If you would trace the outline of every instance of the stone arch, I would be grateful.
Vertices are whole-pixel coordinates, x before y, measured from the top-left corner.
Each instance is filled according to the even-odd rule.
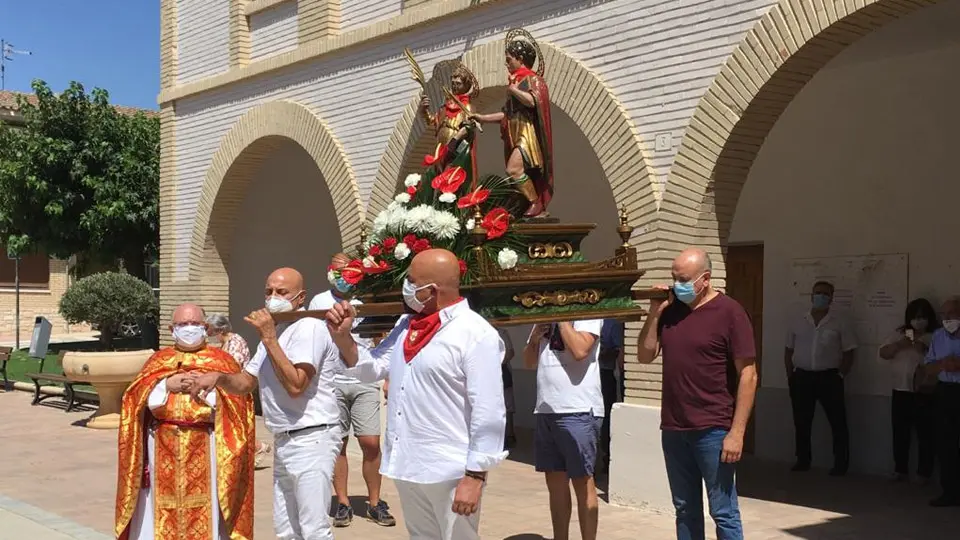
[[[255,107],[238,120],[223,138],[206,174],[194,220],[190,254],[190,281],[199,286],[205,306],[209,309],[226,310],[230,301],[226,267],[229,260],[232,235],[240,207],[259,162],[283,144],[294,142],[307,152],[321,173],[332,198],[343,247],[358,244],[363,211],[355,175],[343,148],[323,121],[304,106],[290,101],[273,101]]]
[[[659,194],[637,129],[614,94],[597,75],[556,46],[540,41],[546,65],[546,78],[550,88],[552,103],[567,114],[581,130],[597,155],[618,206],[625,204],[638,235],[650,230],[655,220]],[[406,162],[416,149],[428,149],[422,144],[428,128],[418,112],[419,96],[414,96],[404,109],[394,128],[380,163],[367,208],[367,216],[373,216],[387,205],[394,195]],[[504,86],[506,74],[503,64],[504,46],[502,39],[474,47],[463,56],[463,62],[476,76],[484,89]],[[438,81],[428,82],[428,93],[435,102],[441,98]]]
[[[857,40],[888,23],[922,8],[936,4],[940,0],[863,0],[855,2],[800,0],[781,0],[753,26],[728,59],[697,107],[672,167],[660,209],[659,243],[671,251],[689,243],[703,246],[715,256],[715,277],[721,287],[725,279],[725,249],[741,189],[768,133],[794,98],[822,67]]]

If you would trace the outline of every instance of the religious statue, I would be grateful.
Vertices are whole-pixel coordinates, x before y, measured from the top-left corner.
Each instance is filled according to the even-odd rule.
[[[433,154],[425,159],[425,165],[435,165],[442,170],[455,154],[470,151],[472,170],[471,180],[476,176],[476,152],[473,144],[474,136],[474,124],[469,117],[472,110],[470,101],[479,94],[479,84],[474,75],[465,65],[456,60],[449,62],[455,64],[450,79],[450,86],[452,93],[448,95],[443,105],[435,115],[430,112],[431,104],[429,97],[424,93],[421,99],[421,111],[428,125],[434,130],[437,143]],[[435,67],[434,74],[438,74],[448,62],[442,62]]]
[[[547,217],[546,209],[553,195],[553,164],[550,107],[548,88],[543,78],[545,66],[543,56],[536,41],[528,32],[522,29],[513,29],[508,32],[505,41],[505,64],[509,72],[506,103],[501,111],[488,114],[471,114],[472,118],[484,123],[500,123],[505,155],[506,171],[530,205],[523,216],[528,219]]]

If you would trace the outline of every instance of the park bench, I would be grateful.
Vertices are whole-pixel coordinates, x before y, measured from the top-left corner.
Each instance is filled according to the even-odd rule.
[[[7,372],[7,365],[11,355],[12,351],[12,347],[4,346],[6,347],[0,347],[0,361],[2,361],[2,364],[0,364],[0,372],[2,372],[3,382],[3,390],[5,391],[9,389],[9,384]]]
[[[32,405],[36,405],[46,399],[57,394],[42,394],[41,389],[41,382],[50,382],[62,384],[64,387],[64,398],[67,404],[65,412],[70,412],[79,403],[99,403],[99,398],[95,394],[81,391],[77,392],[74,388],[75,385],[89,385],[89,382],[73,381],[67,378],[62,372],[62,367],[60,373],[45,373],[43,369],[46,357],[41,359],[39,369],[37,373],[26,373],[25,375],[32,380],[35,386],[35,392]],[[58,356],[58,365],[62,366],[62,361],[63,357],[67,351],[61,351]]]

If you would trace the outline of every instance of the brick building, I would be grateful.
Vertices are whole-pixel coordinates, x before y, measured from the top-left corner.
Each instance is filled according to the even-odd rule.
[[[952,273],[960,258],[932,240],[950,233],[959,186],[946,177],[958,142],[958,88],[960,0],[444,0],[162,0],[161,301],[166,316],[178,301],[198,298],[210,309],[244,313],[261,302],[262,280],[269,269],[283,264],[302,268],[314,293],[325,288],[324,270],[330,252],[357,244],[360,226],[388,203],[402,175],[416,167],[431,138],[417,112],[419,88],[411,79],[401,49],[410,47],[427,72],[440,60],[460,57],[484,86],[475,108],[485,112],[498,108],[504,96],[503,36],[510,27],[526,27],[542,44],[553,103],[557,196],[550,211],[563,220],[597,222],[585,248],[591,258],[606,256],[616,245],[616,207],[627,205],[649,285],[668,279],[671,258],[683,245],[698,244],[713,252],[715,282],[746,306],[756,324],[763,380],[748,450],[770,460],[791,461],[793,439],[782,358],[786,324],[804,305],[809,278],[829,276],[841,281],[864,344],[847,388],[855,470],[876,473],[890,468],[888,372],[876,358],[876,340],[902,322],[898,314],[909,297],[925,295],[935,302],[957,291]],[[614,410],[613,500],[628,504],[667,507],[658,435],[660,368],[633,363],[628,353],[627,404]],[[503,170],[497,130],[486,130],[479,142],[480,171]],[[532,409],[533,373],[516,369],[519,410]],[[816,462],[829,462],[829,440],[820,420],[815,435]],[[882,285],[861,278],[882,265]],[[628,327],[628,352],[639,329]]]
[[[68,333],[72,331],[89,331],[89,325],[68,325],[59,314],[59,299],[72,282],[68,261],[52,259],[41,253],[22,256],[19,269],[21,290],[20,299],[20,326],[22,335],[32,330],[36,316],[44,316],[52,322],[54,333]],[[5,339],[15,333],[15,262],[7,257],[5,249],[0,249],[0,335]],[[16,128],[24,124],[24,120],[18,109],[17,92],[0,91],[0,124]],[[139,109],[121,106],[116,108],[123,114],[135,114]],[[142,111],[148,114],[155,114],[150,111]],[[26,96],[32,100],[34,96]]]

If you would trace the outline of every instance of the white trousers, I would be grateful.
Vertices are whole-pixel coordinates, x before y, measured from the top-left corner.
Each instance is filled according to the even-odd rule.
[[[279,435],[275,437],[273,473],[274,481],[274,521],[275,533],[279,540],[330,540],[334,539],[328,514],[332,495],[332,481],[334,466],[342,444],[339,427],[333,426],[297,433],[291,436]]]
[[[453,512],[452,507],[459,479],[433,484],[421,484],[395,480],[403,513],[403,517],[411,540],[479,540],[479,510],[468,518]]]

